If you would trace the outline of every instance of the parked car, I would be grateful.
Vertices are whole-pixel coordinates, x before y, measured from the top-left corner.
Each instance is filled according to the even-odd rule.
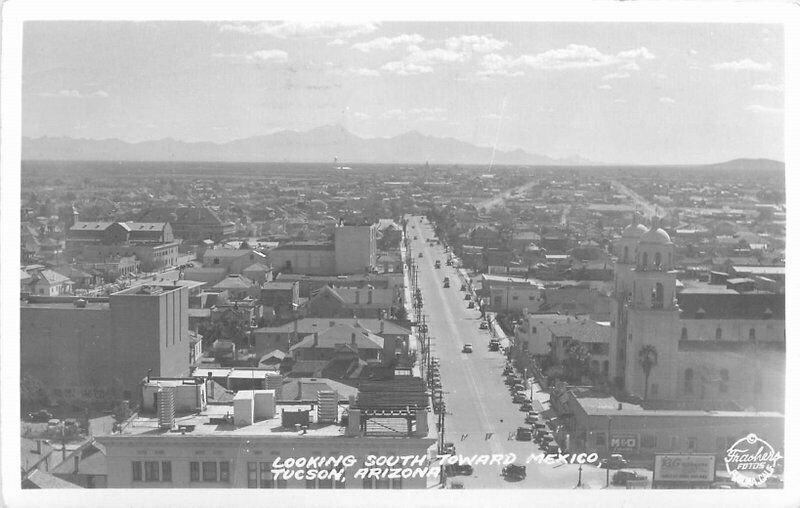
[[[554,442],[549,442],[544,448],[546,453],[549,454],[560,454],[561,451],[558,445]]]
[[[499,341],[490,341],[489,346],[489,351],[499,351],[500,347],[500,345]]]
[[[519,404],[526,403],[524,402],[529,402],[529,400],[525,393],[525,392],[518,391],[514,393],[513,398],[513,402]]]
[[[519,480],[526,478],[526,466],[522,465],[515,464],[511,464],[506,466],[502,469],[501,475],[505,477],[506,479]]]
[[[525,419],[525,423],[534,424],[537,420],[538,422],[538,413],[534,411],[529,411]]]
[[[464,489],[464,487],[463,482],[459,481],[452,481],[450,485],[450,488],[453,489]]]
[[[441,268],[441,264],[440,260],[436,260],[435,263],[435,267],[436,269],[440,269]]]
[[[612,454],[610,457],[602,459],[600,466],[601,468],[616,469],[620,469],[627,466],[628,464],[626,460],[621,454]]]
[[[449,281],[445,281],[443,284],[444,289],[445,288],[449,288],[450,286],[450,285]]]
[[[516,434],[516,439],[520,441],[531,441],[533,436],[530,427],[518,427]]]
[[[476,306],[475,305],[473,301],[469,301],[467,307],[468,309],[472,309]]]
[[[455,446],[453,442],[446,442],[444,445],[443,450],[443,454],[446,455],[454,455],[456,454],[456,450]]]
[[[527,411],[525,412],[532,410],[532,405],[531,401],[527,400],[525,400],[520,407],[521,412],[522,411]]]
[[[465,291],[467,290],[467,286],[464,284],[462,284],[460,288],[461,291]]]
[[[423,253],[421,252],[418,254],[418,258],[423,258]]]
[[[614,485],[626,485],[629,480],[643,480],[647,478],[642,475],[637,474],[636,472],[624,470],[621,470],[614,473],[611,482]]]
[[[53,418],[53,414],[46,410],[42,409],[41,410],[28,414],[28,420],[32,422],[43,423],[47,422]]]
[[[472,344],[465,344],[463,347],[462,352],[465,353],[471,353],[473,352],[473,348]]]
[[[489,324],[485,321],[481,321],[479,327],[480,330],[485,330],[489,328],[488,325]]]
[[[471,296],[468,292],[467,294],[465,294],[464,300],[467,301],[471,300]]]

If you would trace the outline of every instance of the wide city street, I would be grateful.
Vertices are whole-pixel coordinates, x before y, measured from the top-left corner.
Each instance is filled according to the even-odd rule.
[[[470,456],[476,454],[516,454],[518,463],[527,465],[527,478],[517,482],[507,481],[501,476],[502,465],[476,465],[472,476],[458,476],[447,480],[460,482],[467,488],[574,488],[578,482],[578,464],[539,464],[533,461],[524,464],[530,455],[543,453],[534,441],[517,441],[514,435],[518,427],[525,426],[525,413],[515,404],[502,374],[505,363],[503,352],[489,352],[490,331],[479,329],[481,320],[479,308],[469,309],[457,270],[446,264],[447,256],[442,245],[430,245],[426,240],[434,238],[433,228],[423,219],[414,216],[408,224],[407,233],[411,241],[411,255],[418,268],[418,283],[423,295],[422,315],[426,317],[430,336],[432,356],[439,359],[441,380],[446,405],[445,442],[454,442],[457,455]],[[586,464],[582,469],[582,483],[584,488],[605,488],[607,471]],[[473,353],[462,352],[465,344],[473,344]],[[449,277],[451,284],[449,288],[443,288],[443,277]],[[441,268],[435,268],[436,259],[441,261]]]

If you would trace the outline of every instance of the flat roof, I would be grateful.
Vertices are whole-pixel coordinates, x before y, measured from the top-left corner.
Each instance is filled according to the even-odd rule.
[[[707,416],[733,418],[752,417],[784,418],[783,414],[776,412],[742,411],[668,410],[646,409],[639,405],[619,401],[613,397],[581,397],[575,396],[576,400],[589,416],[625,416],[676,417],[694,417]],[[623,409],[618,409],[621,403]]]

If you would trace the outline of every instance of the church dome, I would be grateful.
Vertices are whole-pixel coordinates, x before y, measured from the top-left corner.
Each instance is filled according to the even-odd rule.
[[[671,239],[667,233],[663,229],[659,228],[653,228],[641,235],[640,240],[641,243],[659,244],[671,244]]]
[[[622,234],[622,238],[638,238],[642,236],[647,231],[647,227],[642,224],[632,224],[625,228]]]

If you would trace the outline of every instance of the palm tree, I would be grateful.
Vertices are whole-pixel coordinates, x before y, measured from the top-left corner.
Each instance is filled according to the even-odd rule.
[[[652,369],[656,364],[657,366],[658,354],[655,346],[649,345],[643,345],[639,352],[639,363],[642,368],[645,375],[645,384],[644,399],[647,399],[649,383],[649,377]]]

